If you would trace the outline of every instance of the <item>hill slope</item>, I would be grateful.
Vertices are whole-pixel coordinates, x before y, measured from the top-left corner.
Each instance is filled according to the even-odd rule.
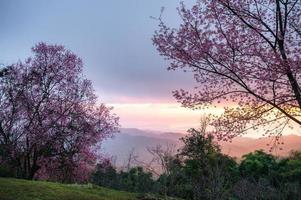
[[[168,197],[162,198],[157,195],[149,194],[142,194],[132,193],[110,189],[89,184],[84,185],[74,184],[63,184],[50,182],[40,181],[32,181],[19,179],[9,178],[0,178],[0,200],[164,200],[180,200],[182,199]]]
[[[55,183],[40,181],[30,181],[17,179],[5,178],[0,178],[0,199],[3,200],[130,200],[137,199],[137,194],[130,193],[118,191],[90,185],[77,185],[73,184],[71,185]]]

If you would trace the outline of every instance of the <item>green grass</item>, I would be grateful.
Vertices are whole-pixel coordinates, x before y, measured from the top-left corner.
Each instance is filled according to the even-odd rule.
[[[32,181],[19,179],[7,178],[0,178],[0,200],[164,200],[177,200],[173,198],[162,198],[154,196],[149,194],[145,195],[126,192],[109,189],[102,187],[97,186],[90,184],[83,185],[77,184],[63,184],[50,182],[40,181]]]
[[[17,179],[5,178],[0,178],[0,199],[3,200],[132,200],[137,199],[138,195],[136,194],[125,192],[108,189],[92,185],[63,184],[55,183],[40,181],[30,181]]]

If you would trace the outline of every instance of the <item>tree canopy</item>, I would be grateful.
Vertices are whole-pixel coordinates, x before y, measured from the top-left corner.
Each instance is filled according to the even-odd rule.
[[[89,166],[95,163],[100,154],[97,150],[97,146],[106,138],[111,136],[118,127],[118,117],[111,113],[111,109],[103,104],[98,104],[91,82],[85,78],[82,72],[83,64],[80,58],[70,51],[59,45],[49,45],[45,43],[40,43],[32,48],[33,56],[23,62],[19,62],[7,67],[4,74],[0,79],[0,163],[7,165],[15,171],[17,177],[30,179],[37,177],[63,181],[85,180],[91,170]]]
[[[178,9],[182,22],[178,28],[169,28],[160,17],[159,29],[155,33],[153,41],[161,55],[170,61],[169,70],[183,69],[192,72],[196,83],[195,91],[178,90],[174,92],[174,96],[186,107],[198,108],[218,103],[231,104],[236,106],[225,106],[224,115],[217,116],[213,124],[216,128],[216,135],[220,138],[230,139],[238,135],[244,134],[249,130],[261,127],[265,130],[263,134],[280,136],[284,128],[292,123],[297,126],[301,126],[301,92],[300,87],[301,71],[301,2],[297,0],[274,1],[266,0],[257,1],[223,0],[200,0],[190,9],[182,3]]]

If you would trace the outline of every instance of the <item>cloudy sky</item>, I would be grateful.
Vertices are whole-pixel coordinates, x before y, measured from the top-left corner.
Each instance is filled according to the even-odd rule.
[[[176,26],[180,23],[176,8],[179,4],[179,0],[54,0],[50,1],[42,0],[1,0],[0,5],[0,63],[6,65],[26,58],[31,55],[30,48],[35,44],[42,41],[53,44],[62,44],[82,58],[85,64],[84,72],[88,79],[92,80],[95,89],[101,101],[115,107],[115,111],[121,118],[121,126],[126,127],[131,127],[166,131],[170,130],[174,131],[186,129],[193,126],[197,126],[201,115],[201,111],[193,111],[182,108],[177,104],[171,94],[173,90],[181,88],[191,88],[193,83],[191,74],[180,72],[170,72],[165,69],[168,63],[161,58],[152,44],[151,38],[159,23],[150,16],[158,17],[162,7],[165,7],[163,18],[169,25]],[[185,3],[192,4],[195,0],[190,0]]]

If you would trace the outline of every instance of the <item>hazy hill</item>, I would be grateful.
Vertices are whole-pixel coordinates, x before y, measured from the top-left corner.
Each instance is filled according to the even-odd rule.
[[[167,133],[162,133],[150,131],[145,131],[137,129],[122,129],[120,133],[116,134],[115,137],[104,142],[103,147],[104,151],[108,154],[117,158],[117,166],[124,166],[126,163],[130,153],[133,151],[135,156],[138,156],[139,160],[147,162],[153,157],[147,152],[147,147],[151,147],[160,144],[163,146],[171,144],[175,145],[177,149],[181,146],[181,142],[178,139],[180,135],[178,134],[172,135],[171,133],[165,134]]]
[[[152,131],[135,129],[121,129],[121,132],[115,135],[115,137],[104,142],[103,148],[106,153],[117,157],[117,165],[119,166],[124,165],[131,151],[134,150],[134,154],[139,157],[140,160],[147,161],[151,160],[151,155],[147,152],[146,148],[152,146],[159,144],[163,146],[169,144],[173,144],[176,148],[180,148],[182,144],[178,139],[184,135],[180,133],[168,133]],[[221,147],[223,152],[231,156],[239,158],[243,155],[258,149],[263,149],[268,152],[271,147],[266,144],[272,144],[272,138],[264,138],[256,139],[244,137],[237,137],[231,142],[220,142]],[[285,143],[273,151],[273,154],[280,156],[288,155],[291,150],[301,150],[301,136],[293,135],[289,135],[287,136],[283,136],[281,142]],[[284,150],[279,150],[280,147]]]
[[[161,198],[156,195],[148,194],[146,195],[121,191],[116,190],[98,186],[90,184],[63,184],[51,182],[41,181],[32,181],[19,179],[7,178],[0,178],[0,199],[3,200],[144,200],[148,199],[167,200],[176,200],[176,198],[171,198],[167,197]]]
[[[220,143],[222,147],[224,153],[228,154],[234,157],[238,157],[238,158],[245,154],[253,151],[258,149],[262,149],[268,152],[273,144],[274,144],[273,138],[270,138],[266,137],[257,139],[251,138],[242,137],[238,137],[238,138],[233,139],[232,143],[226,142],[222,142]],[[272,152],[274,155],[279,156],[284,156],[288,155],[290,151],[295,150],[301,150],[301,136],[295,135],[289,135],[285,136],[282,136],[281,141],[285,144],[281,145],[277,145]]]

